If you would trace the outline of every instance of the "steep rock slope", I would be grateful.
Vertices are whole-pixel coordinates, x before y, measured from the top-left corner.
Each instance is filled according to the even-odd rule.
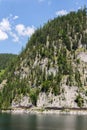
[[[39,107],[71,107],[69,108],[76,107],[87,107],[87,52],[87,19],[86,8],[82,9],[77,11],[79,12],[71,12],[71,13],[61,17],[55,18],[54,20],[50,21],[41,28],[37,30],[36,31],[32,36],[28,42],[25,49],[22,52],[17,58],[14,64],[12,62],[8,69],[5,73],[8,76],[5,78],[7,81],[5,85],[1,90],[0,95],[0,106],[1,108],[16,107],[24,106],[28,107],[33,105]]]

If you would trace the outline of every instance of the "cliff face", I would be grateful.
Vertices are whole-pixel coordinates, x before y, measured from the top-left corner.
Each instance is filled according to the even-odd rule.
[[[18,57],[13,64],[13,61],[5,73],[6,75],[7,73],[7,77],[5,78],[7,81],[6,85],[2,88],[0,95],[0,104],[1,108],[5,108],[10,106],[14,107],[23,106],[31,106],[33,105],[39,107],[87,107],[87,21],[86,8],[82,9],[84,10],[80,10],[77,12],[72,12],[68,15],[56,18],[46,24],[41,28],[37,30],[36,31],[30,39],[26,47]]]

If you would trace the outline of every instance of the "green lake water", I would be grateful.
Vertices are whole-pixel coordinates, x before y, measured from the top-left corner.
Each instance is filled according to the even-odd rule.
[[[0,130],[87,130],[87,115],[63,115],[51,114],[43,115],[45,114],[40,115],[42,114],[37,115],[23,114],[7,114],[3,113],[5,114],[0,114]]]

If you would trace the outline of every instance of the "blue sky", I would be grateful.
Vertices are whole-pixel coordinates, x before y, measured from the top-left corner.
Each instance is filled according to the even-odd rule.
[[[87,8],[87,0],[0,0],[0,53],[10,53],[19,54],[23,46],[25,47],[28,40],[31,37],[35,30],[41,26],[42,26],[49,20],[60,15],[64,15],[70,12],[71,11],[77,10],[85,5],[86,5]]]

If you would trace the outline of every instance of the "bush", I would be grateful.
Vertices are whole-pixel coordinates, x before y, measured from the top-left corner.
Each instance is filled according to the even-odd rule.
[[[39,94],[39,90],[34,88],[35,89],[31,89],[30,92],[30,97],[32,104],[36,106],[37,104],[37,99]]]
[[[55,96],[59,95],[60,93],[60,87],[58,86],[54,86],[53,88],[53,92]]]
[[[84,101],[85,100],[81,97],[80,93],[76,98],[76,100],[75,101],[80,108],[83,107]]]
[[[47,80],[45,80],[42,84],[42,86],[41,91],[44,92],[48,92],[48,91],[51,86],[51,81]]]
[[[80,72],[77,70],[76,69],[75,76],[75,80],[77,84],[78,87],[82,87],[82,83],[80,77]]]

